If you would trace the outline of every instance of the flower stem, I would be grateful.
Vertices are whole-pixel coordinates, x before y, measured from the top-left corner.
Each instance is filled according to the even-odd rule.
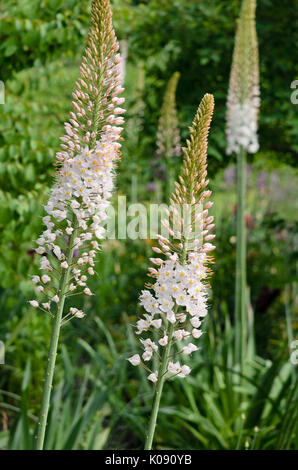
[[[77,220],[75,217],[74,224],[74,228],[66,253],[66,260],[69,267],[63,271],[60,281],[59,289],[58,293],[59,299],[55,316],[53,320],[52,329],[47,366],[45,375],[40,413],[38,424],[36,449],[41,451],[44,447],[44,441],[48,415],[50,399],[55,366],[59,337],[64,306],[69,280],[71,268],[70,266],[74,251],[73,242],[77,235]]]
[[[235,295],[235,355],[236,363],[240,364],[242,374],[244,371],[246,353],[247,330],[246,293],[246,237],[245,214],[246,175],[246,151],[242,146],[240,151],[237,155],[237,230],[236,237],[237,241],[236,248],[236,272]]]
[[[144,450],[152,450],[152,444],[155,431],[157,418],[160,404],[161,396],[165,379],[165,374],[167,370],[168,361],[170,353],[172,336],[173,336],[174,326],[173,324],[170,324],[167,334],[168,336],[168,342],[163,352],[161,363],[158,375],[158,379],[154,397],[151,414],[148,431],[146,438]]]

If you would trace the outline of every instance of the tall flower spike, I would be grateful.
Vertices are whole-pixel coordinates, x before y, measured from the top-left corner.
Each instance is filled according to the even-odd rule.
[[[122,128],[124,110],[120,106],[125,100],[117,96],[124,90],[121,86],[120,57],[117,53],[119,48],[112,25],[112,15],[109,0],[92,0],[91,25],[87,45],[80,69],[80,74],[73,97],[73,109],[70,121],[65,124],[66,135],[61,139],[63,152],[57,152],[57,165],[56,180],[45,208],[47,214],[43,219],[46,229],[37,241],[38,247],[35,251],[41,255],[40,266],[42,274],[33,278],[37,293],[45,296],[43,303],[33,299],[30,304],[49,314],[53,319],[53,326],[48,365],[46,373],[38,431],[37,448],[41,449],[43,444],[59,334],[61,325],[74,318],[84,318],[84,313],[74,307],[70,307],[68,313],[64,314],[64,303],[67,298],[78,294],[93,295],[86,284],[88,276],[94,274],[94,259],[99,248],[98,240],[103,239],[105,231],[101,224],[106,218],[106,211],[113,188],[113,180],[115,164],[120,154],[121,144],[118,142]]]
[[[143,350],[142,358],[137,354],[128,359],[134,366],[141,365],[149,372],[148,380],[157,384],[145,449],[151,449],[161,394],[165,379],[169,376],[186,377],[190,372],[189,366],[180,364],[175,356],[183,357],[199,349],[192,342],[199,338],[202,333],[200,329],[201,319],[207,315],[207,303],[206,280],[211,273],[208,267],[209,254],[215,247],[209,242],[215,237],[209,233],[214,228],[213,217],[207,215],[212,202],[205,200],[212,194],[207,188],[207,139],[214,106],[213,95],[206,94],[202,100],[190,130],[190,138],[187,142],[187,146],[183,149],[184,157],[181,175],[176,185],[176,189],[170,201],[167,220],[163,220],[163,225],[167,227],[168,237],[159,236],[159,246],[152,249],[163,258],[150,258],[156,268],[149,268],[149,274],[156,281],[141,293],[140,300],[146,313],[137,323],[137,330]],[[146,364],[154,356],[159,359],[159,367],[157,371],[151,370]],[[160,338],[156,344],[154,339],[157,333]],[[184,345],[180,344],[184,340],[189,341]],[[176,351],[171,355],[172,346]]]
[[[50,312],[55,299],[81,292],[90,295],[90,291],[86,286],[87,275],[93,275],[94,258],[99,246],[96,239],[103,239],[104,231],[101,225],[106,217],[106,211],[113,187],[113,176],[115,163],[120,153],[120,146],[118,142],[124,117],[117,116],[125,112],[120,106],[125,99],[116,96],[124,90],[120,85],[120,57],[117,53],[118,47],[112,25],[112,15],[108,0],[94,0],[92,4],[92,24],[89,34],[87,46],[81,67],[81,77],[76,84],[76,90],[73,94],[73,107],[76,112],[71,112],[70,122],[65,124],[67,135],[62,138],[64,151],[58,153],[59,164],[56,181],[45,209],[47,214],[43,219],[46,229],[37,241],[38,245],[36,252],[41,255],[40,268],[46,275],[33,278],[37,291],[46,294],[47,299],[43,307]],[[62,293],[60,282],[61,276],[68,278]]]
[[[253,153],[257,152],[259,147],[257,133],[259,108],[260,104],[258,50],[255,20],[256,0],[243,0],[237,27],[228,95],[227,102],[227,127],[226,131],[227,137],[227,154],[234,152],[239,153],[241,148],[246,149],[248,153]]]
[[[175,96],[178,83],[180,76],[180,72],[175,72],[169,80],[165,93],[158,126],[157,139],[157,148],[156,155],[159,157],[164,157],[169,158],[173,156],[178,156],[181,154],[180,135],[177,116],[176,104],[176,100]]]

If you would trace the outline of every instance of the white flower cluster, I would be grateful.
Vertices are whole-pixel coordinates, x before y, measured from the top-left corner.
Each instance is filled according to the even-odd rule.
[[[33,282],[36,286],[37,293],[41,292],[47,296],[47,301],[40,305],[36,300],[30,301],[31,306],[50,311],[52,302],[58,303],[60,295],[69,294],[80,289],[87,295],[92,295],[90,289],[86,287],[87,275],[94,275],[94,261],[99,245],[96,239],[104,238],[105,229],[101,226],[107,216],[106,212],[113,187],[114,166],[121,146],[117,141],[122,128],[108,125],[103,130],[101,140],[97,142],[92,150],[87,147],[75,156],[66,158],[63,163],[56,183],[52,189],[50,197],[45,209],[47,214],[43,219],[46,229],[37,241],[38,247],[35,251],[41,255],[40,269],[47,273],[33,278]],[[59,287],[55,280],[56,274],[70,268],[70,279],[66,288],[66,292],[59,292]],[[84,316],[82,312],[72,308],[70,313],[80,319]],[[67,259],[68,248],[71,248],[72,255],[71,259]]]
[[[241,147],[245,148],[250,153],[254,153],[258,151],[259,147],[257,132],[258,126],[258,105],[250,100],[242,104],[238,102],[229,104],[227,112],[227,128],[226,132],[227,136],[227,154],[231,154],[232,152],[239,153]]]
[[[155,272],[156,282],[152,287],[153,293],[148,290],[143,290],[140,298],[141,304],[147,313],[137,323],[137,334],[140,335],[147,332],[157,332],[160,337],[157,344],[149,338],[140,340],[144,350],[142,358],[137,354],[128,359],[133,365],[139,365],[150,360],[155,352],[158,356],[159,346],[164,347],[168,344],[169,339],[166,333],[166,326],[168,322],[174,325],[174,331],[171,341],[176,344],[183,340],[198,339],[202,333],[200,329],[201,323],[201,318],[207,316],[207,298],[204,280],[207,276],[207,257],[205,253],[193,252],[188,255],[188,262],[183,267],[179,262],[177,257],[164,261],[159,269]],[[182,365],[169,361],[168,366],[168,371],[182,378],[187,376],[191,370],[187,365]],[[191,341],[184,346],[178,348],[177,354],[189,355],[198,349]],[[157,382],[158,374],[152,371],[147,378],[153,382]]]

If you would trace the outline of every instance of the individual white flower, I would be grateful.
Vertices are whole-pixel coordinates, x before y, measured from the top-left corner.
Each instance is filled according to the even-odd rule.
[[[56,296],[53,296],[52,301],[56,303],[60,302],[59,301],[59,299],[58,295],[54,295]]]
[[[82,317],[83,319],[85,315],[83,311],[81,310],[77,310],[75,314],[74,315],[75,317],[81,319]]]
[[[136,366],[140,364],[141,362],[141,360],[139,354],[136,354],[127,359],[132,365]]]
[[[46,275],[42,275],[41,279],[44,284],[45,284],[51,281],[51,280],[50,276]]]
[[[177,321],[180,323],[184,323],[186,321],[187,315],[183,313],[177,313],[176,316]]]
[[[146,349],[142,355],[142,359],[143,357],[144,361],[148,361],[152,358],[152,354],[153,354],[151,349]]]
[[[200,338],[201,334],[202,336],[202,331],[195,328],[192,331],[192,336],[196,339]]]
[[[201,324],[201,322],[198,317],[194,316],[196,317],[192,317],[190,320],[191,325],[195,328],[199,328]]]
[[[168,311],[166,316],[168,321],[173,324],[176,322],[176,318],[175,315],[173,311],[170,311],[169,313]]]
[[[169,362],[168,367],[168,371],[174,374],[176,374],[180,372],[181,371],[181,367],[179,362],[173,363],[175,362]]]
[[[85,288],[84,291],[85,294],[91,296],[92,294],[91,290],[89,288]]]
[[[174,306],[174,302],[171,300],[167,298],[164,298],[159,304],[159,306],[160,310],[164,312],[168,312],[172,311],[172,310]]]
[[[148,380],[154,383],[156,383],[158,379],[158,372],[156,371],[155,373],[151,373],[148,377]]]
[[[168,337],[169,336],[165,335],[158,341],[161,346],[166,346],[168,343]]]
[[[29,302],[31,306],[36,308],[39,307],[39,303],[35,300],[30,300]]]
[[[140,340],[146,350],[147,349],[154,351],[158,351],[158,346],[149,338],[145,339],[147,340],[140,339]]]
[[[153,326],[157,329],[161,328],[162,324],[162,320],[160,319],[155,319],[157,320],[152,320],[152,322],[151,322]]]
[[[40,282],[40,277],[38,276],[33,276],[32,281],[33,284],[36,284]]]
[[[177,376],[183,378],[187,376],[191,371],[190,367],[186,365],[183,365],[181,368],[181,373]]]
[[[192,354],[192,352],[199,350],[197,349],[199,348],[192,343],[187,344],[189,345],[183,347],[182,350],[183,354],[188,355]]]
[[[185,338],[189,336],[189,332],[188,334],[187,330],[181,329],[177,330],[176,330],[173,335],[176,340],[179,341],[180,341]]]
[[[68,267],[68,263],[65,261],[61,263],[61,267],[65,269],[69,268]]]
[[[38,286],[37,286],[35,290],[36,290],[37,293],[39,293],[43,291],[44,291],[44,287],[40,285]]]
[[[47,310],[50,310],[50,303],[48,302],[44,303],[42,303],[43,308]]]

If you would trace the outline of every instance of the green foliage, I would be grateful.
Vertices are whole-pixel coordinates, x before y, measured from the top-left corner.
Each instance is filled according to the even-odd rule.
[[[7,5],[0,5],[0,41],[1,57],[0,61],[1,79],[5,80],[17,71],[32,66],[35,62],[44,63],[64,53],[71,54],[80,43],[86,32],[86,26],[88,21],[87,8],[87,2],[78,2],[74,0],[34,0],[13,0]]]
[[[126,83],[126,116],[125,137],[117,181],[118,193],[127,195],[129,200],[148,203],[157,196],[148,192],[151,171],[149,163],[154,155],[159,114],[166,83],[176,69],[182,74],[176,95],[179,123],[183,139],[197,105],[205,92],[215,93],[215,117],[210,136],[209,167],[215,202],[214,209],[217,235],[211,307],[200,353],[192,359],[193,373],[186,382],[177,380],[166,384],[156,437],[157,448],[169,449],[243,449],[248,441],[250,449],[297,449],[297,395],[296,372],[290,364],[286,341],[298,333],[294,299],[297,291],[297,208],[294,203],[298,176],[293,168],[297,158],[297,107],[290,102],[290,82],[298,77],[297,62],[292,58],[298,38],[293,18],[297,16],[297,9],[292,1],[266,0],[257,4],[257,26],[260,43],[262,101],[260,127],[261,150],[254,159],[248,178],[248,280],[251,302],[250,316],[249,359],[243,384],[239,386],[239,372],[232,361],[234,268],[235,260],[235,191],[233,171],[230,158],[225,157],[225,103],[239,1],[155,0],[145,2],[116,0],[112,3],[118,36],[129,39]],[[5,105],[0,105],[0,339],[6,343],[6,365],[0,365],[0,412],[1,418],[0,449],[33,448],[50,332],[48,320],[27,305],[32,293],[30,275],[36,271],[33,242],[40,235],[42,211],[54,174],[54,159],[68,114],[88,19],[89,2],[71,0],[19,0],[0,5],[1,80],[5,80]],[[46,446],[55,449],[132,449],[142,448],[153,391],[143,371],[132,368],[125,359],[137,350],[132,327],[138,314],[137,297],[144,284],[152,240],[107,240],[97,260],[97,273],[90,286],[95,295],[84,300],[88,318],[73,321],[62,329]],[[288,329],[285,320],[285,311],[288,316]],[[179,157],[174,171],[179,170]]]

